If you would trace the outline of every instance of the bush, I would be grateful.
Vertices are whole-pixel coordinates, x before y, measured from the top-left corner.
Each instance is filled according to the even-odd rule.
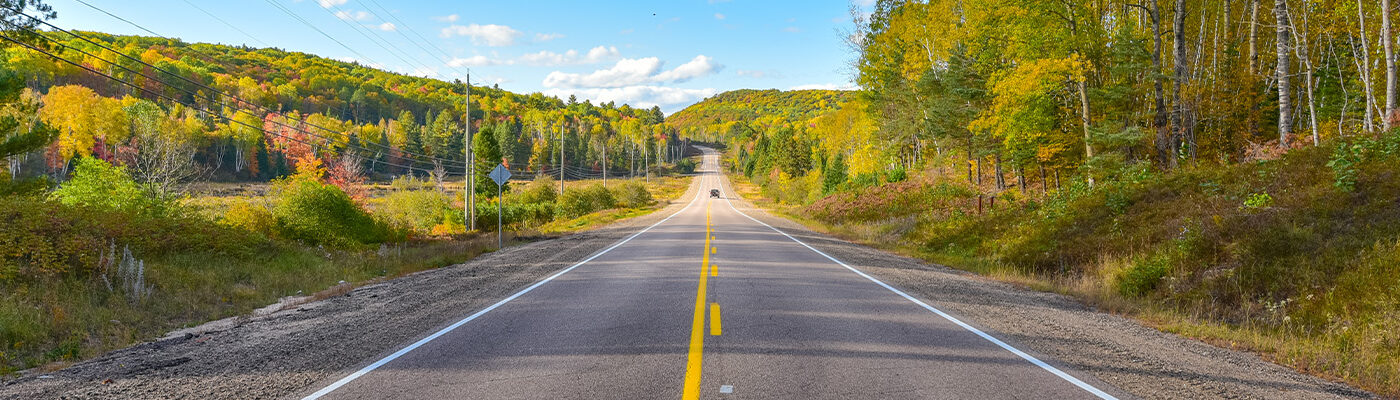
[[[396,191],[384,197],[382,202],[375,208],[375,215],[397,228],[404,229],[423,234],[430,234],[435,226],[445,223],[450,216],[461,213],[453,207],[449,196],[444,193],[434,190],[419,189]]]
[[[391,182],[390,187],[397,191],[403,191],[426,190],[435,188],[435,184],[427,179],[419,179],[410,174],[408,175],[403,175],[396,178]]]
[[[548,176],[540,176],[525,187],[524,191],[518,197],[518,201],[522,203],[537,204],[552,204],[556,202],[559,196],[556,186],[557,184],[555,180]]]
[[[689,158],[686,158],[681,160],[676,163],[676,168],[679,173],[684,174],[691,174],[695,172],[697,165],[695,161]]]
[[[655,201],[652,195],[643,183],[635,181],[628,181],[616,187],[614,195],[624,208],[642,208],[652,205]]]
[[[305,242],[314,245],[321,244],[337,246],[350,246],[386,242],[397,238],[396,232],[386,224],[376,220],[349,197],[346,193],[336,186],[323,183],[304,175],[296,175],[276,183],[271,194],[275,205],[272,210],[281,237]]]
[[[614,208],[617,203],[611,192],[602,186],[596,184],[585,188],[570,191],[566,190],[560,198],[558,204],[558,215],[567,218],[576,218],[594,212]]]
[[[220,222],[225,225],[267,235],[276,235],[276,221],[269,209],[263,205],[248,201],[237,201],[232,203]]]
[[[91,207],[72,206],[31,197],[0,196],[0,239],[0,281],[38,279],[59,276],[91,276],[98,264],[99,254],[114,245],[130,247],[132,251],[142,257],[156,257],[183,252],[198,251],[237,257],[253,254],[270,242],[265,239],[241,230],[210,223],[200,217],[178,214],[158,217],[139,212],[109,211]]]
[[[78,160],[72,177],[51,194],[51,198],[65,205],[91,207],[106,211],[121,211],[149,213],[155,215],[164,212],[165,204],[154,196],[150,191],[136,183],[123,166],[114,166],[99,158],[86,157]]]

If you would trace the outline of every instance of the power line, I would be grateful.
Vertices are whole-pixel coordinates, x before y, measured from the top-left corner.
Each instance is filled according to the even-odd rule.
[[[343,13],[347,16],[352,16],[347,12],[342,10],[337,7],[333,6],[334,11],[330,8],[323,8],[335,18],[348,26],[357,33],[369,40],[377,46],[386,51],[392,56],[407,64],[412,68],[417,63],[416,67],[420,67],[424,71],[428,71],[432,69],[416,59],[412,63],[406,59],[397,52],[391,48],[392,44],[384,46],[389,42],[375,32],[371,30],[370,34],[380,39],[378,41],[362,32],[369,29],[367,28],[350,22],[340,16],[337,12]]]

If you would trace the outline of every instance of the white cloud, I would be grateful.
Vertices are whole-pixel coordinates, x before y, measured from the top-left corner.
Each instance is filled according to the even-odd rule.
[[[542,51],[521,56],[520,61],[525,64],[540,66],[554,66],[588,64],[593,64],[618,57],[620,54],[616,47],[608,46],[598,46],[589,50],[586,54],[581,56],[577,50],[569,50],[561,54],[550,51]]]
[[[826,84],[811,84],[794,86],[787,90],[855,90],[859,87],[849,84],[842,84],[828,83]]]
[[[649,57],[640,59],[623,59],[617,62],[612,68],[595,71],[589,74],[566,73],[559,71],[552,72],[544,78],[543,86],[553,88],[567,87],[576,88],[581,87],[604,88],[612,88],[637,85],[649,82],[653,76],[660,70],[662,63],[657,57]]]
[[[397,29],[396,25],[392,23],[386,22],[376,26],[376,28],[382,31],[396,31]]]
[[[555,33],[551,33],[547,34],[543,33],[536,33],[535,37],[535,41],[540,42],[550,41],[556,39],[563,38],[564,36],[563,34]]]
[[[352,21],[361,21],[368,20],[371,16],[368,12],[362,11],[351,12],[349,11],[336,11],[335,16],[343,20]]]
[[[725,15],[721,13],[715,13],[714,16],[714,18],[718,20],[722,20],[726,19],[726,15]]]
[[[783,29],[784,32],[793,33],[800,33],[801,29],[796,27],[790,26]]]
[[[346,4],[349,0],[318,0],[319,5],[324,8],[330,8],[332,7]]]
[[[460,18],[460,16],[456,14],[450,14],[452,15],[440,16],[432,17],[433,20],[441,22],[445,22],[452,23],[457,22]]]
[[[445,38],[449,38],[453,36],[469,36],[474,44],[496,47],[515,45],[517,39],[522,33],[508,26],[491,24],[486,25],[472,24],[464,26],[455,24],[441,30],[441,37]]]
[[[714,62],[712,58],[700,54],[694,59],[672,70],[662,71],[662,61],[655,57],[619,60],[613,67],[587,74],[569,73],[554,71],[547,75],[542,84],[546,87],[555,88],[615,88],[641,85],[650,83],[683,82],[695,78],[712,74],[724,67]]]
[[[630,105],[640,108],[661,107],[664,112],[669,114],[705,98],[716,94],[717,90],[712,88],[696,89],[688,89],[646,85],[611,88],[562,89],[558,88],[546,90],[543,94],[563,98],[573,95],[589,100],[596,104],[611,102]]]
[[[630,29],[625,29],[619,32],[619,34],[624,35],[628,35],[635,32],[635,29],[628,28]]]
[[[481,55],[477,55],[472,57],[462,58],[454,58],[446,64],[450,67],[464,67],[489,66],[511,64],[511,62],[494,59]]]
[[[702,55],[699,55],[690,61],[672,70],[661,73],[654,77],[654,81],[661,82],[667,81],[684,82],[694,78],[709,75],[719,71],[723,66],[713,62],[713,58]]]

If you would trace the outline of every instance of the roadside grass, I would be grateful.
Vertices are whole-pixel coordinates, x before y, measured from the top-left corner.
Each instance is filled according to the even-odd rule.
[[[10,225],[0,231],[0,244],[44,243],[33,251],[14,253],[0,249],[0,369],[0,378],[28,368],[54,369],[162,335],[173,330],[248,313],[288,296],[332,297],[362,285],[425,270],[463,263],[496,248],[495,234],[451,232],[415,235],[407,241],[364,246],[312,246],[271,237],[216,221],[237,204],[261,201],[267,190],[255,183],[251,189],[227,185],[183,201],[189,212],[177,219],[121,215],[59,205],[36,198],[0,197],[0,216]],[[520,226],[507,234],[507,241],[517,243],[570,233],[653,212],[683,194],[691,177],[654,177],[647,189],[656,201],[648,206],[606,209],[538,227]],[[136,278],[102,262],[111,245],[119,253],[129,245],[135,259],[145,261],[137,285],[150,290],[135,297],[127,284]],[[383,196],[391,189],[370,190],[371,196]],[[593,184],[569,182],[569,190]],[[621,185],[623,180],[609,180],[609,186]],[[454,214],[460,218],[461,203]]]
[[[784,192],[781,188],[763,189],[737,175],[736,190],[762,207],[835,236],[1034,289],[1070,295],[1105,311],[1134,317],[1155,328],[1231,348],[1256,352],[1269,360],[1321,377],[1342,381],[1390,397],[1400,396],[1400,206],[1399,157],[1381,157],[1357,167],[1354,191],[1342,190],[1328,165],[1329,147],[1298,149],[1279,160],[1225,166],[1197,165],[1176,172],[1101,183],[1094,188],[1075,182],[1051,194],[1006,192],[993,210],[976,213],[976,187],[963,183],[965,178],[929,172],[908,182],[882,185],[829,196],[809,204],[785,204],[768,200],[762,193]]]

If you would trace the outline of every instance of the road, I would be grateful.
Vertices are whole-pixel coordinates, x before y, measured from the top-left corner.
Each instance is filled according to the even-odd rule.
[[[695,197],[678,212],[597,253],[506,298],[387,354],[364,360],[359,367],[332,376],[306,390],[305,397],[335,399],[428,398],[507,398],[530,399],[595,398],[1120,398],[1130,397],[1112,386],[1018,346],[1007,339],[877,280],[740,211],[729,196],[728,183],[718,171],[716,154],[707,150],[700,168]],[[723,198],[705,196],[712,187],[722,189]]]

